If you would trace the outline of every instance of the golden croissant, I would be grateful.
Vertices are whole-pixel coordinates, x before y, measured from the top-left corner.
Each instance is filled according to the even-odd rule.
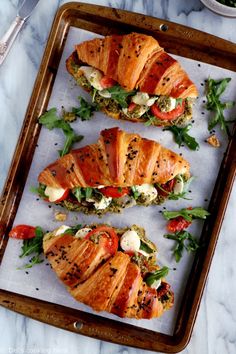
[[[174,295],[164,277],[168,272],[167,266],[160,269],[156,262],[155,252],[157,247],[145,237],[145,230],[135,225],[129,228],[119,229],[106,225],[78,226],[70,228],[64,225],[57,229],[45,235],[43,242],[43,250],[53,269],[75,299],[91,307],[96,311],[106,311],[121,317],[126,317],[140,319],[148,319],[161,316],[163,312],[172,307],[174,299]]]
[[[159,204],[166,198],[183,192],[185,183],[189,178],[189,163],[182,157],[170,150],[165,148],[157,142],[144,138],[137,134],[128,133],[116,127],[103,130],[97,143],[74,150],[47,166],[39,175],[38,180],[40,184],[40,195],[52,202],[58,203],[70,210],[81,211],[87,213],[95,213],[99,215],[109,212],[119,212],[124,208],[136,205],[142,205]]]
[[[198,93],[197,89],[177,60],[164,51],[156,39],[148,35],[137,33],[131,33],[126,35],[113,35],[85,41],[75,46],[75,50],[66,61],[67,70],[82,88],[91,93],[94,101],[105,114],[117,119],[123,119],[135,122],[144,122],[159,126],[174,125],[182,125],[192,118],[192,104]]]

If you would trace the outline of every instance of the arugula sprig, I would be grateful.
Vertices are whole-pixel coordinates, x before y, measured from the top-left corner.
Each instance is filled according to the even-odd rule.
[[[148,274],[146,278],[145,277],[145,281],[149,287],[150,286],[154,283],[154,282],[167,276],[169,271],[169,268],[166,266],[165,266],[160,269],[159,269],[152,273]]]
[[[189,252],[196,252],[196,251],[200,246],[198,242],[195,237],[185,230],[181,231],[180,231],[173,234],[166,234],[162,237],[176,241],[176,245],[173,250],[173,252],[176,262],[179,262],[183,255],[183,251],[185,250]]]
[[[147,112],[146,112],[145,116],[149,119],[143,124],[146,126],[156,125],[155,124],[155,123],[157,120],[157,118],[155,116],[151,115]]]
[[[137,190],[136,186],[131,186],[131,188],[133,195],[134,199],[137,200],[139,198],[140,194],[141,193]]]
[[[187,221],[191,222],[194,219],[192,218],[207,219],[205,218],[211,214],[206,210],[201,207],[195,207],[197,208],[187,209],[184,208],[178,211],[163,211],[162,213],[165,218],[165,219],[169,220],[174,219],[180,216],[181,216]]]
[[[166,193],[168,199],[171,200],[176,200],[180,199],[191,200],[191,198],[187,198],[186,195],[188,193],[188,189],[191,183],[195,178],[196,177],[192,176],[185,182],[184,183],[183,191],[179,193],[175,193],[174,191],[170,191],[170,192],[164,189],[160,184],[156,183],[156,184],[160,190],[161,190],[165,193]],[[181,177],[176,176],[176,180],[177,179]]]
[[[45,192],[46,186],[40,183],[39,182],[39,186],[37,187],[31,186],[29,190],[30,190],[30,192],[35,194],[41,197],[42,198],[47,198],[47,195],[46,197]]]
[[[77,231],[81,229],[82,228],[82,224],[78,224],[74,226],[73,226],[66,230],[65,231],[63,234],[71,234],[75,235]]]
[[[80,107],[72,107],[72,113],[73,113],[83,121],[89,120],[92,118],[94,111],[96,111],[98,106],[92,105],[86,101],[83,97],[79,96],[78,95],[78,99],[80,103]]]
[[[83,136],[81,135],[77,135],[71,127],[69,123],[62,119],[57,116],[57,110],[56,108],[52,108],[39,117],[39,123],[45,126],[47,129],[51,130],[55,128],[62,129],[66,139],[64,145],[63,149],[59,151],[60,156],[63,156],[69,152],[73,144],[82,140]]]
[[[124,90],[121,86],[117,85],[110,87],[106,89],[111,95],[111,98],[115,100],[118,104],[119,103],[122,108],[126,108],[128,107],[127,98],[130,96],[135,94],[136,92],[135,90],[129,91]]]
[[[22,267],[17,269],[21,269],[32,268],[33,265],[42,263],[43,259],[40,257],[43,252],[43,241],[44,233],[41,227],[37,226],[35,232],[35,237],[30,239],[23,240],[23,244],[21,248],[22,253],[21,253],[19,257],[23,258],[27,256],[33,255],[29,262]]]
[[[228,136],[230,136],[230,132],[228,126],[228,124],[236,120],[227,121],[224,116],[224,110],[230,108],[234,106],[235,102],[229,101],[231,102],[225,102],[223,103],[220,99],[221,95],[223,94],[226,89],[228,84],[231,80],[231,78],[225,78],[221,80],[214,80],[210,78],[209,77],[206,83],[207,92],[206,96],[207,100],[206,106],[207,110],[211,111],[215,113],[214,117],[211,120],[208,125],[208,129],[209,131],[213,129],[217,124],[219,124],[221,129],[222,130],[227,133]]]
[[[93,193],[93,188],[89,187],[84,188],[82,187],[77,187],[73,188],[72,192],[80,203],[83,198],[87,199],[91,198],[91,197]]]
[[[185,127],[181,128],[174,125],[172,126],[165,127],[163,131],[168,130],[172,132],[174,136],[174,141],[178,144],[179,148],[182,144],[184,144],[190,149],[195,151],[199,149],[199,144],[194,137],[190,136],[188,133],[192,126],[193,125],[189,124]]]

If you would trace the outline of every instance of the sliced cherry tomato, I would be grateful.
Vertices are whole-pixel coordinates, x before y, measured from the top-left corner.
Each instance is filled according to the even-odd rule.
[[[9,237],[17,239],[30,239],[35,237],[36,236],[35,233],[36,228],[32,226],[26,225],[18,225],[13,228],[12,229],[9,234]]]
[[[165,197],[166,195],[167,197],[169,193],[172,192],[175,184],[175,179],[173,179],[171,180],[166,183],[160,186],[162,187],[160,188],[159,189],[157,185],[158,193],[158,194]]]
[[[106,88],[108,88],[116,85],[116,81],[109,77],[105,76],[103,76],[103,77],[100,81],[101,86],[105,89]]]
[[[99,244],[103,247],[112,255],[116,253],[118,248],[118,237],[114,229],[111,227],[105,225],[103,226],[99,226],[88,233],[85,237],[85,239],[93,239],[98,240]]]
[[[169,232],[176,232],[181,231],[185,229],[192,224],[190,222],[186,220],[181,216],[178,217],[169,221],[167,225],[167,228]]]
[[[137,105],[135,104],[137,103],[131,102],[128,107],[128,111],[131,112],[135,109]]]
[[[120,188],[122,187],[105,187],[98,190],[105,196],[107,197],[118,198],[119,198],[125,195],[129,194],[130,190],[128,187]]]
[[[178,104],[175,109],[174,109],[169,112],[162,112],[156,103],[154,103],[151,107],[151,111],[154,116],[161,120],[166,120],[170,121],[175,119],[179,117],[182,113],[183,114],[185,107],[185,102],[183,99],[182,104]]]

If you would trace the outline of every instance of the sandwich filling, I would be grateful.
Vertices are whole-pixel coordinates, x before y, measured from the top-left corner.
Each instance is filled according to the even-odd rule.
[[[141,206],[158,205],[165,201],[165,199],[175,199],[175,200],[184,196],[192,178],[188,179],[183,175],[177,175],[176,177],[164,184],[148,184],[136,185],[129,187],[114,187],[110,186],[84,187],[76,187],[72,189],[54,188],[40,184],[38,191],[39,195],[45,200],[58,204],[72,211],[80,211],[86,214],[93,214],[102,215],[108,212],[119,213],[124,209],[137,205]]]
[[[136,90],[127,91],[123,88],[114,80],[104,75],[101,71],[90,66],[80,65],[75,54],[68,65],[79,85],[92,95],[93,102],[97,104],[100,110],[117,119],[122,119],[137,122],[146,122],[146,125],[168,126],[171,125],[182,125],[192,118],[192,110],[193,98],[177,98],[160,95],[151,95],[145,92],[141,92]]]

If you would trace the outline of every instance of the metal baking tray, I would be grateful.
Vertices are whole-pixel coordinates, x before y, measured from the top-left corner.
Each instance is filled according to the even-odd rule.
[[[135,31],[145,33],[156,37],[160,43],[168,52],[222,67],[236,72],[236,45],[224,40],[200,31],[167,21],[143,15],[101,6],[72,2],[66,4],[59,9],[55,17],[29,104],[20,136],[0,202],[0,261],[2,260],[8,240],[8,233],[14,221],[34,154],[40,131],[40,127],[37,122],[37,117],[46,109],[54,83],[68,32],[71,26],[76,27],[102,35]],[[48,324],[88,336],[112,342],[144,349],[169,353],[179,352],[185,347],[190,339],[196,317],[217,241],[235,176],[236,168],[236,129],[234,133],[223,159],[208,209],[211,213],[211,217],[204,224],[201,240],[205,245],[196,256],[188,279],[183,301],[180,307],[173,335],[168,335],[117,321],[52,303],[0,289],[0,305],[12,310]]]

